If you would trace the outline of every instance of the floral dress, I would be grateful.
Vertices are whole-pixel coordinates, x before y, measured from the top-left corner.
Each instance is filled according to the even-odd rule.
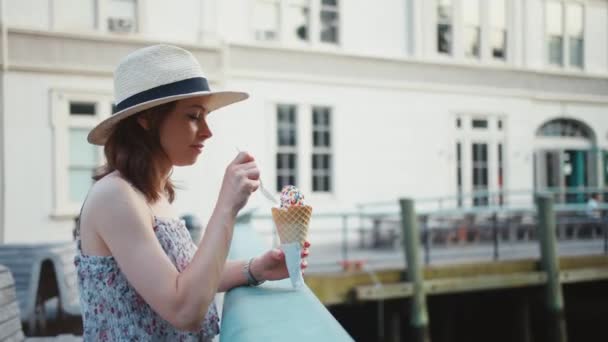
[[[75,258],[83,319],[83,341],[211,341],[219,332],[219,319],[215,302],[210,307],[197,333],[178,330],[158,315],[143,299],[129,283],[112,256],[91,256],[82,254],[80,242],[78,238],[78,252]],[[153,229],[163,249],[180,273],[185,269],[194,255],[197,247],[192,241],[183,220],[155,217]]]

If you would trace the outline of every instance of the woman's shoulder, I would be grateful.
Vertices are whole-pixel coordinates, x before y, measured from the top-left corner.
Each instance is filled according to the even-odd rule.
[[[130,183],[116,172],[114,172],[105,176],[94,183],[90,191],[83,209],[83,215],[90,214],[104,216],[108,214],[116,214],[121,212],[125,212],[125,209],[131,209],[136,215],[137,211],[146,210],[147,206],[144,197],[137,192]]]

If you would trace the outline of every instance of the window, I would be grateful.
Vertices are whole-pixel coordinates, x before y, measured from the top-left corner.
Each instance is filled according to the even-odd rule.
[[[567,20],[569,53],[569,62],[571,66],[582,68],[583,66],[583,60],[584,40],[583,35],[584,31],[583,24],[583,8],[581,4],[569,3],[566,8],[567,10]]]
[[[508,156],[505,152],[506,140],[506,122],[504,116],[492,115],[485,115],[481,113],[471,114],[457,113],[454,118],[461,121],[461,127],[454,128],[455,143],[455,149],[453,169],[455,176],[453,183],[454,198],[458,207],[498,205],[502,205],[508,201],[505,189],[508,178],[504,166]],[[449,150],[454,151],[454,144]]]
[[[102,148],[88,143],[86,139],[89,131],[100,121],[109,116],[111,111],[111,103],[110,96],[61,92],[53,92],[53,127],[55,158],[55,190],[54,216],[72,216],[76,215],[93,181],[92,176],[95,169],[103,163],[104,159]]]
[[[484,119],[473,119],[472,122],[472,127],[474,128],[483,129],[487,129],[488,127],[488,120]]]
[[[547,46],[547,58],[550,65],[575,67],[581,69],[584,65],[584,16],[583,5],[578,3],[566,3],[554,1],[546,2],[546,12],[545,19]]]
[[[563,65],[563,21],[562,4],[555,2],[548,2],[546,5],[546,24],[547,40],[548,58],[550,64],[559,65]]]
[[[472,143],[472,150],[473,161],[472,168],[472,181],[474,195],[473,198],[473,206],[484,206],[488,205],[488,198],[487,194],[488,186],[488,145],[485,143]]]
[[[552,137],[578,137],[588,139],[592,138],[591,130],[585,125],[578,121],[569,119],[554,119],[544,124],[539,128],[537,132],[537,136]]]
[[[300,44],[304,43],[311,44],[338,44],[340,40],[340,12],[338,0],[256,0],[253,15],[252,26],[253,37],[259,41],[275,41],[290,44]]]
[[[125,34],[123,33],[133,33],[138,31],[138,5],[137,0],[56,0],[51,2],[53,19],[52,17],[53,29],[73,31],[98,31]]]
[[[298,165],[297,160],[297,107],[294,105],[277,105],[277,143],[276,166],[277,174],[276,189],[278,193],[286,185],[293,185],[297,184],[297,169]]]
[[[122,33],[137,32],[137,0],[108,0],[107,5],[107,27],[108,31],[116,33]]]
[[[98,12],[95,0],[60,0],[59,3],[54,3],[54,12],[54,28],[65,30],[75,30],[90,31],[98,29]],[[78,13],[78,15],[74,15],[74,13]]]
[[[464,45],[465,56],[471,58],[480,58],[480,5],[479,0],[463,0],[464,20]]]
[[[256,40],[270,41],[279,39],[279,19],[280,5],[278,1],[266,0],[258,0],[255,5],[254,14],[254,32]]]
[[[320,38],[321,42],[332,43],[338,43],[339,14],[338,5],[338,0],[321,0],[321,4],[320,21],[321,25]]]
[[[312,118],[313,149],[312,156],[312,190],[316,192],[331,192],[332,186],[332,173],[331,130],[331,108],[327,107],[313,107]]]
[[[451,0],[437,0],[437,52],[445,54],[452,54],[453,20],[453,9]]]
[[[309,0],[290,0],[287,6],[286,19],[285,21],[287,26],[287,38],[292,41],[309,41],[310,12]]]
[[[489,3],[491,30],[490,45],[492,58],[499,60],[505,60],[507,51],[506,46],[507,37],[506,20],[506,4],[505,0],[494,0]]]

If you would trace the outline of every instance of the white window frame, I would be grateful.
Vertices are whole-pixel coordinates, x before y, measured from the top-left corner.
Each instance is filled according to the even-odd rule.
[[[584,1],[564,0],[545,0],[543,4],[543,53],[545,65],[552,69],[577,72],[584,71],[586,67],[585,59],[586,57],[585,49],[587,44],[585,25],[586,21],[586,5]],[[547,46],[549,35],[546,28],[547,16],[547,3],[559,3],[562,7],[562,16],[561,20],[562,24],[562,58],[563,64],[561,65],[550,63]],[[569,4],[576,4],[582,7],[582,24],[583,28],[582,37],[583,43],[582,50],[582,66],[575,66],[570,63],[570,37],[568,32],[567,5]]]
[[[253,34],[253,39],[258,42],[276,42],[282,40],[282,34],[281,30],[282,24],[282,19],[281,15],[282,11],[281,9],[282,7],[281,0],[253,0],[252,9],[251,30]],[[273,39],[259,38],[258,35],[259,29],[256,25],[256,14],[257,8],[259,3],[264,3],[274,5],[277,7],[277,20],[276,35]]]
[[[70,201],[69,188],[69,129],[74,127],[91,129],[102,120],[111,115],[112,105],[112,96],[110,92],[85,92],[74,90],[68,90],[59,89],[51,91],[51,104],[52,130],[54,149],[54,194],[51,217],[59,219],[71,219],[78,215],[82,203],[78,203]],[[70,102],[84,102],[96,104],[96,115],[89,117],[71,117],[70,112]],[[103,147],[99,147],[99,165],[103,164],[105,160],[103,153]]]
[[[91,0],[95,10],[95,22],[92,30],[88,30],[84,29],[84,32],[101,33],[121,35],[136,35],[143,31],[145,24],[144,8],[147,0],[133,0],[136,6],[135,11],[134,26],[132,30],[127,32],[115,32],[110,30],[108,22],[110,18],[108,13],[109,3],[110,0]],[[51,26],[53,29],[57,29],[61,31],[72,30],[62,28],[61,23],[57,23],[57,17],[55,13],[57,4],[52,4],[51,22]]]
[[[283,46],[299,48],[304,48],[313,47],[332,50],[340,47],[342,40],[342,24],[343,2],[347,0],[338,0],[337,7],[338,19],[337,42],[333,43],[329,42],[322,42],[320,37],[321,29],[321,23],[320,18],[322,6],[322,0],[308,0],[309,15],[308,40],[302,40],[298,41],[291,39],[287,39],[288,24],[285,19],[287,16],[288,7],[293,0],[274,0],[279,3],[279,30],[277,39],[273,40],[260,40],[256,38],[255,13],[255,9],[258,2],[274,2],[272,0],[249,0],[249,28],[251,40],[257,44],[265,44],[273,46]]]
[[[334,110],[332,106],[318,105],[314,104],[312,107],[310,115],[311,123],[311,133],[312,139],[311,150],[311,192],[323,194],[333,193],[335,188],[334,165],[335,163],[334,158],[334,138],[333,134],[334,128]],[[324,128],[318,132],[329,132],[329,147],[314,146],[314,140],[315,126],[313,122],[314,110],[316,108],[329,109],[329,126],[316,125]],[[324,154],[329,155],[329,162],[328,169],[316,172],[312,167],[312,160],[315,154]],[[327,176],[329,179],[329,188],[327,191],[319,190],[314,190],[314,185],[313,178],[316,176]]]
[[[465,35],[464,8],[462,0],[452,0],[452,13],[450,25],[451,25],[452,39],[451,51],[447,53],[438,52],[438,25],[440,24],[438,14],[438,0],[433,0],[432,19],[433,24],[432,27],[433,40],[432,55],[440,61],[448,61],[453,60],[472,64],[476,64],[480,62],[496,65],[503,65],[510,62],[513,55],[513,49],[512,29],[513,23],[512,17],[513,9],[513,0],[505,0],[505,24],[504,31],[506,36],[505,45],[505,54],[504,58],[497,58],[493,57],[492,48],[492,33],[495,28],[490,21],[491,8],[494,4],[490,1],[483,0],[479,0],[479,56],[466,56],[465,47]]]
[[[488,187],[487,191],[491,193],[495,193],[507,191],[509,178],[508,171],[508,153],[506,116],[502,114],[497,114],[493,113],[485,114],[473,111],[463,111],[454,114],[453,125],[455,132],[455,137],[450,148],[454,154],[453,176],[451,178],[454,185],[453,187],[456,198],[456,204],[458,203],[459,189],[457,182],[457,168],[456,147],[457,143],[461,143],[461,193],[463,194],[462,203],[462,207],[473,207],[473,201],[470,195],[473,191],[473,164],[472,145],[476,143],[487,144]],[[498,144],[502,145],[502,188],[499,187],[498,170]],[[472,128],[473,119],[488,120],[488,128]],[[499,204],[499,196],[494,196],[489,198],[489,205],[494,206]],[[460,119],[461,124],[460,128],[456,127],[456,119]],[[507,205],[507,196],[503,196],[503,205]],[[502,129],[498,128],[498,121],[502,121]]]
[[[266,143],[269,148],[268,160],[271,161],[267,169],[272,170],[272,174],[267,174],[269,187],[277,191],[277,180],[276,155],[284,150],[279,148],[277,138],[278,129],[277,114],[277,105],[295,105],[297,114],[296,120],[297,124],[297,147],[287,152],[293,151],[297,155],[296,174],[298,184],[294,184],[305,193],[311,195],[307,198],[317,201],[324,201],[334,199],[337,187],[337,183],[335,175],[337,168],[335,151],[336,139],[337,112],[338,108],[335,104],[318,101],[312,102],[302,102],[298,96],[291,97],[273,98],[266,102],[264,111],[267,124],[265,128],[269,134],[266,134]],[[332,161],[330,192],[312,192],[312,157],[314,152],[313,145],[313,134],[312,113],[313,107],[324,107],[331,108],[332,113],[332,117],[330,137],[332,145],[331,151]]]
[[[279,192],[277,180],[279,176],[293,176],[296,184],[301,182],[300,171],[301,168],[300,163],[301,160],[299,151],[299,147],[301,144],[299,124],[300,120],[300,109],[298,105],[293,103],[283,102],[281,103],[277,103],[275,107],[274,113],[276,125],[276,129],[274,133],[276,152],[274,157],[275,163],[275,171],[276,175],[273,183],[275,191]],[[279,106],[289,106],[295,108],[294,122],[295,140],[295,146],[289,146],[279,145],[279,138],[278,134],[280,128],[278,118]],[[279,154],[293,154],[295,159],[295,168],[286,175],[279,175],[279,170],[276,166],[278,159],[277,160]]]

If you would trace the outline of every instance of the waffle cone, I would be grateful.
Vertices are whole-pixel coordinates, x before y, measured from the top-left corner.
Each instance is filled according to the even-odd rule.
[[[272,212],[273,220],[277,228],[280,240],[282,244],[286,243],[297,242],[303,244],[307,237],[307,236],[312,210],[312,206],[298,206],[294,207],[290,207],[286,209],[272,208]]]

